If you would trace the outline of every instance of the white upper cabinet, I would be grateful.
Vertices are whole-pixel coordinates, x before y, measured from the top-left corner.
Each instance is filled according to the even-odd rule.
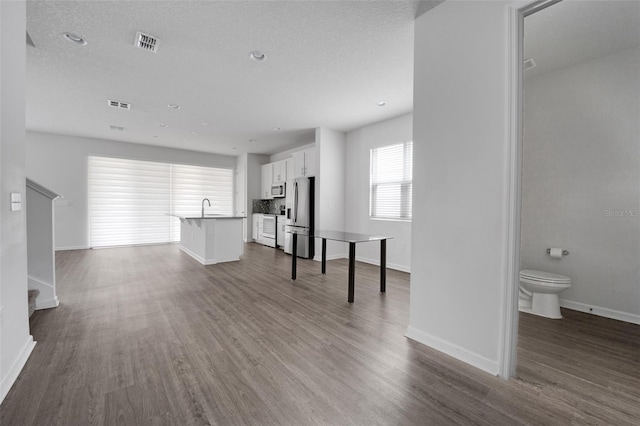
[[[293,179],[295,174],[294,171],[294,162],[293,158],[290,158],[286,160],[286,162],[287,180],[289,180]]]
[[[273,199],[273,196],[271,194],[272,179],[273,169],[273,163],[268,163],[270,164],[265,164],[261,166],[261,199]]]
[[[280,184],[286,182],[287,178],[287,160],[284,160],[273,163],[273,178],[272,182],[275,184]]]
[[[294,173],[293,178],[308,177],[315,176],[316,172],[316,167],[315,148],[310,148],[305,150],[293,153]]]

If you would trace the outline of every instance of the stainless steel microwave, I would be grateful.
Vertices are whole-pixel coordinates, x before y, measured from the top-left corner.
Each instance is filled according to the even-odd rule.
[[[271,186],[271,195],[274,197],[285,197],[285,188],[284,184],[276,184]]]

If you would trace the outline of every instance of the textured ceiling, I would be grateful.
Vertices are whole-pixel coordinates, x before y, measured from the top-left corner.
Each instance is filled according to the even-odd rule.
[[[109,139],[234,155],[245,152],[272,153],[312,142],[315,127],[323,126],[344,131],[412,111],[413,77],[413,18],[440,2],[392,1],[79,1],[27,1],[27,29],[36,47],[27,46],[27,126],[29,130]],[[157,54],[133,47],[136,31],[146,32],[160,40]],[[62,38],[62,32],[72,32],[82,36],[89,44],[82,47]],[[107,106],[108,99],[132,103],[130,111]],[[264,50],[268,59],[259,62],[249,59],[249,51]],[[110,130],[110,125],[124,127],[124,131]],[[181,105],[179,110],[169,109],[168,104]],[[386,107],[377,106],[377,101],[386,101]]]
[[[533,57],[537,66],[524,74],[528,78],[617,52],[640,46],[640,1],[623,1],[611,0],[601,1],[565,0],[527,17],[524,24],[525,58]]]

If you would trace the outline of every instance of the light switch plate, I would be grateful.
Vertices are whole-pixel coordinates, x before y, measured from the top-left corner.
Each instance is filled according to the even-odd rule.
[[[11,205],[11,211],[18,211],[22,210],[22,203],[20,202],[12,202]]]
[[[11,202],[14,203],[18,202],[19,204],[21,201],[21,193],[11,193]]]

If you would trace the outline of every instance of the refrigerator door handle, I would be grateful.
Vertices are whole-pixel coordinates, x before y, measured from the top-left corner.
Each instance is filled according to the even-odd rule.
[[[294,216],[293,220],[295,224],[297,222],[298,206],[298,184],[297,181],[294,185]]]

